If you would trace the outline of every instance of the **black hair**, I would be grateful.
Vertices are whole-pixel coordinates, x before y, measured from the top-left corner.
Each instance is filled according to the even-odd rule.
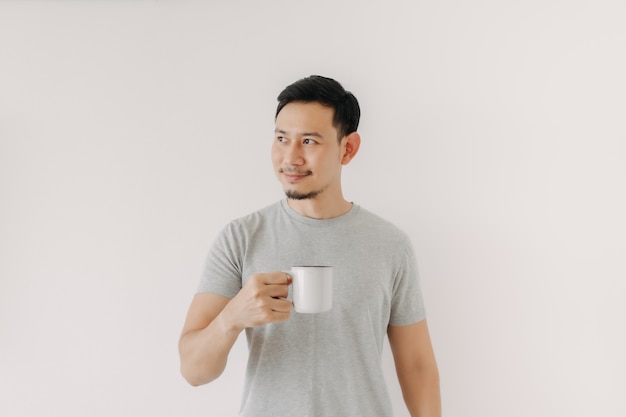
[[[357,131],[360,118],[360,108],[356,97],[350,92],[345,90],[340,83],[330,78],[317,75],[314,75],[301,79],[288,86],[281,92],[277,98],[278,102],[276,113],[276,117],[285,105],[291,102],[316,102],[324,106],[334,109],[333,126],[337,129],[339,136],[339,140],[351,133]]]

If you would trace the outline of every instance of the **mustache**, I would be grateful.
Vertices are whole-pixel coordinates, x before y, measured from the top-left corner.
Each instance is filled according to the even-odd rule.
[[[304,171],[299,170],[295,168],[280,168],[279,172],[282,173],[290,175],[303,175],[301,176],[307,175],[311,175],[313,171],[308,170]]]

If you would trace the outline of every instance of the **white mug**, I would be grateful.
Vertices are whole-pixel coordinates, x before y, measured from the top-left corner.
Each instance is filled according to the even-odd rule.
[[[332,289],[333,267],[329,266],[294,266],[288,273],[292,276],[293,292],[293,303],[296,312],[303,313],[318,313],[330,310],[332,306]]]

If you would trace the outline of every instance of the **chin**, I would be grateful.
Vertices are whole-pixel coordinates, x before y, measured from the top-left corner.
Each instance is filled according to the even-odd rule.
[[[285,190],[285,194],[288,199],[297,200],[306,200],[315,198],[319,193],[319,191],[315,191],[304,193],[292,190]]]

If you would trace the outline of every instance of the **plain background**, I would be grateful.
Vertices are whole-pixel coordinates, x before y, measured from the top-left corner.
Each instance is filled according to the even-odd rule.
[[[344,171],[346,197],[394,222],[409,233],[417,250],[432,336],[440,368],[444,415],[464,417],[586,416],[623,417],[626,413],[625,307],[626,211],[626,7],[622,0],[440,1],[222,1],[43,1],[0,1],[0,416],[236,416],[246,357],[245,339],[238,340],[224,376],[210,385],[192,389],[179,374],[177,340],[209,246],[225,222],[283,198],[269,159],[276,94],[289,83],[312,73],[335,77],[356,94],[363,108],[361,153]],[[387,347],[382,360],[397,416],[406,416]]]

